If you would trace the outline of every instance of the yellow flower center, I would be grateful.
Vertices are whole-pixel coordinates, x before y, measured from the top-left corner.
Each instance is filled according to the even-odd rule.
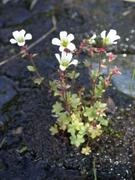
[[[110,43],[110,42],[109,38],[105,37],[103,40],[103,45],[109,45]]]
[[[68,44],[68,40],[64,40],[66,39],[62,40],[62,43],[61,43],[63,47],[67,48]]]
[[[62,62],[62,66],[67,67],[69,64],[70,63],[66,60],[63,60]]]
[[[17,41],[20,43],[24,42],[24,37],[20,36],[21,37],[18,37]]]

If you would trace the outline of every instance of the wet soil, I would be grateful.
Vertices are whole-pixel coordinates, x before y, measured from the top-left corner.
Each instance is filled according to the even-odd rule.
[[[52,96],[47,87],[37,87],[31,82],[32,74],[27,71],[26,66],[30,63],[25,59],[18,58],[13,61],[0,67],[0,77],[5,78],[7,83],[4,87],[7,94],[11,91],[8,101],[5,97],[5,104],[3,99],[4,95],[0,95],[0,102],[2,102],[0,112],[0,179],[5,180],[21,180],[25,179],[32,180],[69,180],[93,180],[95,170],[97,179],[108,180],[135,180],[135,105],[134,100],[119,92],[114,87],[108,90],[107,97],[111,97],[115,103],[117,109],[114,114],[109,114],[110,118],[110,127],[106,133],[99,139],[94,142],[92,152],[89,157],[82,155],[79,150],[71,146],[67,138],[61,134],[55,137],[51,136],[49,129],[56,119],[51,116],[51,106],[55,100]],[[57,64],[53,54],[57,49],[50,44],[51,40],[59,31],[68,29],[69,32],[76,33],[76,43],[88,34],[95,30],[100,32],[102,29],[116,28],[122,36],[121,44],[114,50],[118,53],[134,53],[135,43],[134,31],[135,27],[134,21],[135,15],[134,10],[134,5],[129,4],[122,1],[103,0],[101,1],[89,0],[79,1],[74,0],[56,1],[39,1],[32,10],[30,10],[28,1],[10,1],[5,5],[0,4],[0,60],[10,56],[19,50],[9,44],[9,39],[12,31],[22,27],[33,34],[34,41],[50,29],[52,25],[51,20],[52,13],[56,14],[58,31],[52,34],[48,38],[31,51],[39,53],[36,63],[43,75],[45,75],[46,79],[50,79],[51,74],[55,73]],[[130,37],[128,42],[125,38]],[[125,24],[129,25],[125,29]]]

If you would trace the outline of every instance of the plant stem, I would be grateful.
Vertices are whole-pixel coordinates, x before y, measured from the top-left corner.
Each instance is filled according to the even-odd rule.
[[[42,77],[38,70],[36,65],[33,59],[33,57],[30,58],[31,63],[36,70],[37,71],[35,71],[38,78],[41,78]]]
[[[61,93],[63,100],[66,111],[70,114],[71,114],[71,112],[70,107],[67,101],[67,92],[66,85],[65,72],[60,70],[60,79]]]
[[[59,72],[60,80],[60,84],[61,88],[60,86],[61,90],[61,94],[63,98],[64,102],[65,100],[65,86],[64,88],[65,82],[65,72],[64,72],[60,70]]]
[[[100,74],[101,71],[101,60],[99,58],[99,67],[98,70]]]
[[[75,86],[75,80],[76,70],[76,66],[74,69],[74,73],[73,78],[71,84],[71,91],[73,91]]]

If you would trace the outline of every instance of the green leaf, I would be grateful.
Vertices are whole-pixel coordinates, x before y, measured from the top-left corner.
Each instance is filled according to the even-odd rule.
[[[94,103],[94,108],[96,108],[100,110],[101,112],[101,110],[104,111],[107,109],[107,104],[105,103],[99,102],[101,101],[96,101],[95,105]]]
[[[94,126],[90,125],[88,129],[88,132],[91,138],[94,139],[102,134],[102,131],[100,123],[99,125]]]
[[[54,81],[49,81],[49,83],[50,87],[54,94],[54,96],[58,96],[60,94],[58,89],[59,85],[59,82],[56,80],[52,80]]]
[[[78,147],[83,143],[85,142],[84,136],[79,134],[75,135],[71,134],[73,135],[70,136],[71,144],[76,146],[77,147]]]
[[[87,128],[83,122],[79,119],[75,119],[77,118],[77,115],[76,117],[74,113],[73,115],[71,115],[72,120],[70,124],[68,126],[68,130],[67,130],[71,135],[72,136],[78,135],[79,137],[82,136],[86,135],[86,132]]]
[[[50,131],[52,135],[54,135],[58,133],[58,126],[56,124],[50,128]]]
[[[59,125],[59,129],[63,130],[64,132],[66,130],[68,126],[71,121],[71,117],[65,112],[61,112],[60,114],[59,112],[59,118],[58,116],[57,124]]]
[[[53,108],[52,112],[58,115],[60,115],[58,114],[62,112],[60,111],[63,111],[62,103],[61,103],[57,101],[53,106]]]
[[[37,71],[35,67],[30,65],[26,67],[28,68],[27,69],[31,72],[36,72]]]
[[[43,83],[44,77],[37,77],[39,78],[35,78],[33,81],[35,84],[40,85],[41,85],[42,81]]]
[[[102,123],[105,125],[107,124],[106,119],[103,117],[106,117],[105,111],[107,108],[107,104],[105,103],[99,102],[101,101],[96,101],[96,102],[93,106],[89,107],[85,107],[84,110],[83,115],[84,113],[85,118],[86,116],[90,122],[94,121],[95,120],[99,121],[100,118],[102,122],[103,121]]]
[[[80,99],[77,94],[70,94],[69,100],[69,104],[73,107],[72,108],[76,109],[81,103]]]
[[[88,146],[84,147],[83,147],[81,151],[81,153],[85,155],[89,155],[91,152],[91,148]]]
[[[91,72],[91,76],[93,80],[96,80],[99,75],[99,71],[97,70],[92,70]]]
[[[96,93],[94,93],[96,98],[101,98],[104,92],[105,92],[104,85],[104,81],[103,83],[104,80],[100,75],[99,80],[99,81],[95,88],[94,92]]]
[[[74,71],[67,73],[67,77],[71,79],[77,79],[79,77],[80,73],[75,71]]]
[[[84,116],[87,117],[90,122],[91,122],[96,118],[97,114],[96,113],[96,109],[93,107],[85,107],[84,112]]]
[[[99,121],[101,125],[106,126],[108,126],[109,121],[103,117],[100,117],[96,120]]]
[[[91,67],[92,63],[90,61],[86,59],[84,62],[84,66],[88,68]]]

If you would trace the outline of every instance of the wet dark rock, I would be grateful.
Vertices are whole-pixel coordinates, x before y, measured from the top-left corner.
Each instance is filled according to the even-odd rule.
[[[5,131],[6,127],[7,129],[7,124],[9,121],[8,117],[1,113],[0,114],[0,130],[1,132]]]
[[[31,8],[31,3],[28,4],[26,0],[26,6],[30,9],[33,15],[34,14],[42,14],[40,13],[44,14],[42,13],[47,14],[49,14],[50,11],[53,11],[54,5],[58,3],[57,1],[57,3],[54,1],[51,2],[53,3],[49,3],[46,1],[37,1],[37,2],[32,9],[32,11]]]
[[[48,173],[48,175],[47,180],[57,179],[62,180],[70,180],[68,179],[77,180],[84,180],[84,177],[81,177],[78,171],[65,169],[59,168],[52,168]]]
[[[4,125],[4,118],[0,113],[0,129],[3,129]]]
[[[4,24],[5,27],[10,26],[15,27],[16,30],[16,26],[23,24],[26,20],[30,19],[31,15],[29,11],[26,9],[19,6],[18,5],[17,9],[15,5],[10,5],[12,6],[7,6],[7,8],[3,9],[2,13],[6,15],[0,18],[3,18]],[[14,12],[14,14],[12,11],[15,7],[16,9]],[[9,13],[6,13],[7,12]]]
[[[14,151],[9,151],[9,152],[5,154],[3,150],[1,153],[0,151],[0,155],[2,158],[2,162],[6,163],[5,164],[5,168],[3,168],[0,172],[0,177],[6,180],[11,179],[28,179],[33,180],[42,179],[47,176],[46,175],[44,168],[46,167],[46,164],[42,161],[41,160],[33,162],[31,158],[32,158],[31,156],[27,156],[27,155],[22,157]]]
[[[9,135],[6,137],[5,144],[4,143],[3,148],[8,149],[10,149],[11,147],[14,148],[12,147],[17,147],[17,146],[21,141],[22,138],[19,136],[15,136]]]
[[[127,73],[124,74],[124,72],[121,76],[117,77],[119,76],[113,78],[113,82],[117,89],[118,90],[123,93],[129,96],[134,97],[135,97],[135,80],[131,80],[131,75],[129,72]]]
[[[4,24],[4,22],[3,18],[0,17],[0,28],[2,28]]]
[[[18,94],[17,93],[15,89],[15,85],[13,81],[10,79],[4,76],[0,76],[0,108],[2,108],[2,106],[8,102],[14,97]]]
[[[5,29],[1,29],[0,34],[0,43],[5,43],[3,44],[8,43],[9,45],[10,42],[9,41],[12,36],[13,29],[9,28],[3,28]]]
[[[1,159],[0,162],[0,171],[3,171],[5,169],[5,165],[3,161]]]
[[[135,97],[135,79],[131,77],[134,75],[132,75],[135,67],[135,56],[133,55],[127,55],[126,53],[126,57],[122,57],[124,56],[121,54],[119,55],[117,55],[117,57],[114,61],[110,66],[110,68],[114,68],[114,66],[118,66],[121,72],[121,74],[119,75],[114,75],[112,78],[113,85],[114,85],[117,90],[118,91],[126,95],[131,97]],[[95,60],[92,60],[94,69],[98,69],[99,64],[94,62],[98,60],[97,59],[93,59]],[[102,71],[103,74],[107,74],[107,67],[105,68],[103,68]],[[85,79],[84,83],[89,81]]]
[[[123,179],[130,180],[134,180],[131,178],[132,172],[130,168],[127,167],[129,166],[122,164],[117,165],[119,166],[114,167],[113,166],[110,170],[107,166],[105,170],[105,168],[100,170],[100,173],[98,170],[97,174],[98,178],[102,180],[106,179],[107,180],[115,180],[113,179],[118,180],[125,180]]]

